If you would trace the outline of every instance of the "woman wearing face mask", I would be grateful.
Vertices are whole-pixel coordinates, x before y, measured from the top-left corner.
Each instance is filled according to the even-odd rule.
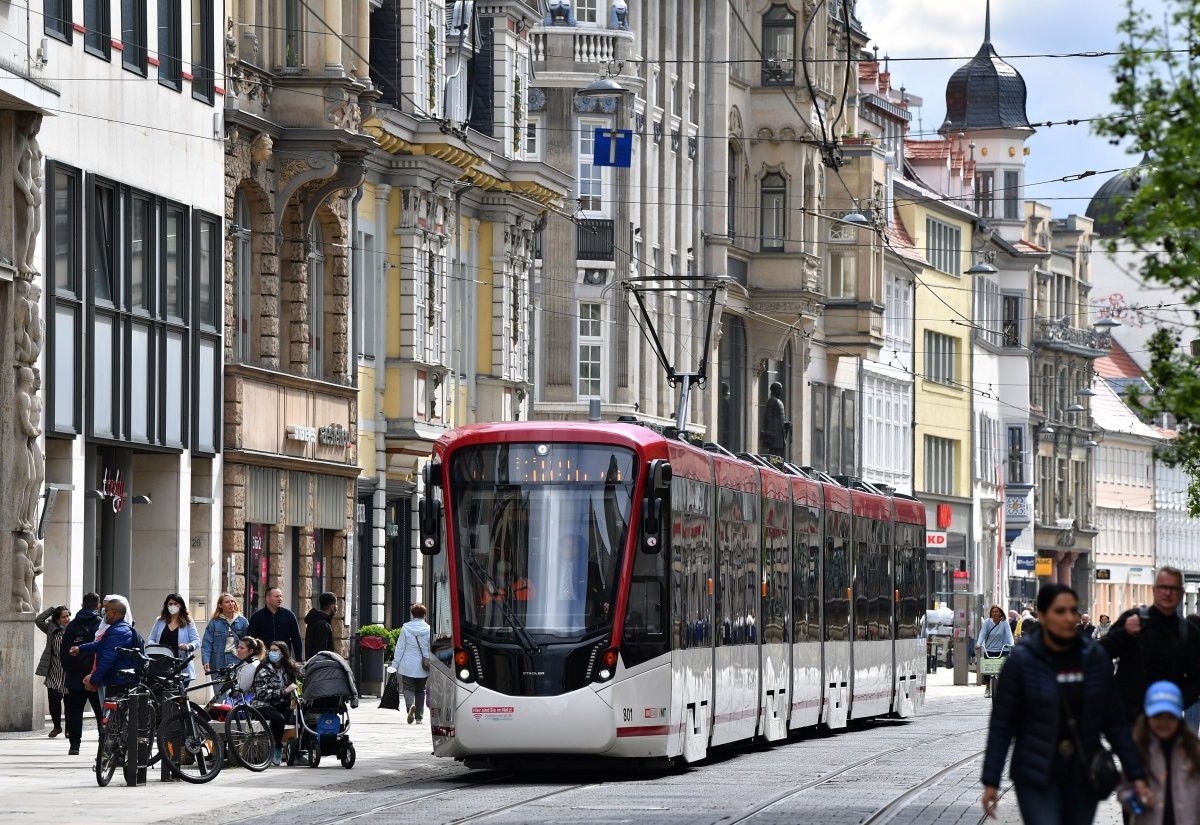
[[[176,651],[177,657],[190,659],[194,653],[200,646],[200,637],[188,613],[184,599],[178,594],[173,593],[167,596],[164,602],[162,611],[152,628],[147,641],[151,644],[158,644]],[[189,682],[194,676],[194,664],[189,661],[185,676]]]
[[[237,687],[243,694],[252,699],[253,689],[253,680],[257,669],[266,657],[265,646],[261,640],[250,636],[243,636],[236,646],[234,655],[239,662],[235,675]]]
[[[50,711],[54,726],[48,736],[53,739],[62,733],[62,716],[63,698],[67,691],[65,671],[62,664],[60,652],[64,630],[71,620],[71,610],[64,606],[49,608],[38,615],[35,620],[36,624],[48,637],[34,675],[44,677]]]
[[[1004,669],[1004,688],[994,697],[982,777],[985,786],[981,801],[986,816],[994,817],[1005,757],[1014,738],[1011,775],[1022,819],[1028,825],[1084,825],[1093,821],[1099,800],[1090,783],[1088,768],[1101,746],[1101,733],[1112,745],[1137,796],[1148,806],[1154,797],[1144,779],[1145,769],[1133,743],[1121,703],[1113,700],[1116,691],[1111,658],[1098,644],[1077,634],[1078,602],[1075,592],[1063,584],[1049,584],[1040,589],[1037,599],[1039,627],[1014,648]]]
[[[218,600],[218,607],[211,617],[205,630],[201,653],[201,659],[205,674],[216,671],[235,663],[235,652],[239,641],[247,633],[248,621],[239,611],[237,601],[231,594],[223,593]]]
[[[267,660],[258,666],[253,677],[253,697],[252,706],[258,709],[270,724],[275,746],[271,764],[280,765],[282,758],[282,737],[285,726],[290,722],[292,716],[291,703],[301,676],[300,668],[293,661],[287,644],[283,642],[273,642],[267,651]]]
[[[1197,825],[1200,820],[1200,744],[1197,734],[1183,724],[1183,697],[1180,688],[1172,682],[1162,681],[1150,685],[1145,696],[1144,714],[1134,726],[1134,741],[1147,768],[1149,782],[1155,798],[1154,806],[1146,806],[1131,820],[1137,825]],[[1128,799],[1127,789],[1120,797]]]

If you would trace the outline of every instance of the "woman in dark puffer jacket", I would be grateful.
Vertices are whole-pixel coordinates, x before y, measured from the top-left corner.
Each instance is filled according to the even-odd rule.
[[[1089,785],[1086,768],[1100,747],[1101,733],[1112,745],[1136,791],[1146,804],[1152,797],[1116,691],[1111,658],[1098,644],[1077,634],[1078,602],[1075,592],[1063,584],[1044,585],[1037,598],[1039,629],[1016,646],[1003,670],[993,704],[982,778],[985,788],[982,799],[985,814],[994,817],[1005,757],[1014,738],[1011,774],[1022,818],[1026,825],[1085,825],[1093,821],[1099,800]],[[1077,732],[1068,724],[1073,718]]]

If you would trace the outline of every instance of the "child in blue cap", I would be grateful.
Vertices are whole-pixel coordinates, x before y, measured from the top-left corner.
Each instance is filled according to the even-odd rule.
[[[1182,692],[1177,685],[1169,681],[1160,681],[1150,685],[1145,695],[1144,713],[1135,726],[1133,737],[1147,770],[1147,780],[1153,792],[1153,800],[1133,817],[1134,825],[1160,825],[1172,822],[1176,825],[1200,825],[1200,738],[1182,723],[1184,710]]]

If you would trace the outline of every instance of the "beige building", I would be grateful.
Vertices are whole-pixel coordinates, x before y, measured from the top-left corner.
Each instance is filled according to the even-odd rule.
[[[226,161],[224,213],[228,224],[224,302],[224,522],[221,585],[240,599],[247,614],[264,605],[266,588],[280,585],[287,605],[303,617],[320,591],[332,590],[343,602],[341,629],[349,621],[353,556],[347,554],[347,538],[353,535],[354,478],[358,475],[357,393],[351,335],[353,221],[350,201],[365,176],[364,160],[376,143],[361,127],[375,97],[367,64],[370,3],[258,4],[245,0],[232,4],[225,56],[229,82],[225,110]]]

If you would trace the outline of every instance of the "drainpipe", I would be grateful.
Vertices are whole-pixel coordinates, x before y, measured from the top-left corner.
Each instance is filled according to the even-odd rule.
[[[466,355],[468,402],[468,423],[477,423],[477,380],[478,358],[478,325],[479,301],[478,285],[472,277],[471,281],[463,281],[469,297],[467,304],[467,321],[468,329],[465,338],[468,344]],[[477,224],[472,230],[472,248],[475,252],[474,259],[474,266],[469,268],[471,272],[478,273],[480,263],[478,229]],[[493,270],[493,289],[495,289],[495,274]]]

